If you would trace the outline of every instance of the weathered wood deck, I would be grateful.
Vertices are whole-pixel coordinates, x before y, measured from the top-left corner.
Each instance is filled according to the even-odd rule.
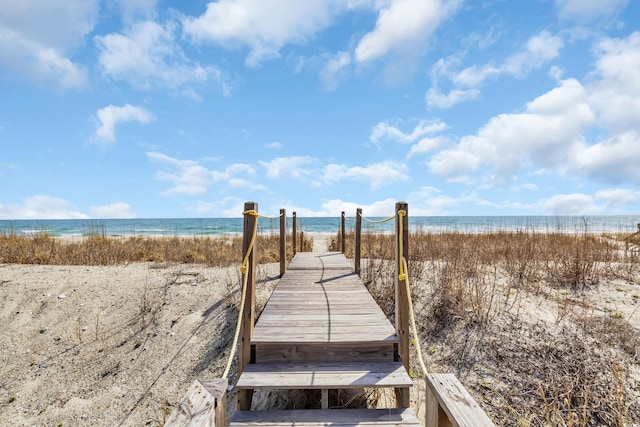
[[[341,420],[348,425],[420,425],[413,411],[407,408],[381,410],[328,410],[328,389],[356,389],[368,387],[388,387],[406,391],[413,383],[402,363],[397,360],[398,338],[394,328],[353,270],[352,266],[342,253],[330,252],[324,254],[310,253],[296,254],[265,307],[254,328],[251,343],[252,362],[247,365],[238,380],[236,387],[240,390],[273,389],[322,389],[320,409],[305,411],[237,411],[230,425],[253,425],[301,423],[323,425]]]

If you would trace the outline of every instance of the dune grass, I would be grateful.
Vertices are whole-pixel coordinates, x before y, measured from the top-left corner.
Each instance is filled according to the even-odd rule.
[[[630,303],[640,309],[640,253],[625,250],[624,236],[603,236],[584,233],[570,234],[523,232],[465,233],[412,233],[409,239],[409,270],[421,344],[430,370],[455,373],[498,425],[539,426],[618,426],[640,422],[640,389],[637,378],[640,372],[640,331],[629,322],[636,312],[609,311],[593,300],[594,296],[610,293],[628,296]],[[390,319],[394,319],[395,249],[393,235],[371,233],[363,235],[361,275],[371,292]],[[349,258],[353,256],[353,236],[348,236],[346,253]]]
[[[186,237],[182,236],[164,237],[148,237],[144,236],[124,237],[112,237],[99,234],[92,234],[79,241],[68,241],[53,237],[45,233],[32,236],[21,236],[11,233],[0,234],[0,263],[40,264],[45,265],[117,265],[132,262],[153,262],[194,263],[214,267],[227,267],[241,262],[242,240],[240,236],[220,237]],[[258,264],[279,262],[279,234],[258,234],[257,241]],[[290,241],[287,248],[288,259],[293,252]]]

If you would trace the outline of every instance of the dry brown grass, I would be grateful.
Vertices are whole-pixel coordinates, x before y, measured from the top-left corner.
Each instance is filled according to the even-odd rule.
[[[623,236],[601,236],[584,233],[569,234],[522,232],[466,233],[412,233],[409,239],[409,266],[418,327],[428,365],[432,371],[454,372],[469,389],[497,425],[540,426],[618,426],[640,422],[640,332],[619,312],[608,312],[587,298],[594,293],[609,292],[621,283],[631,287],[640,285],[640,258],[638,253],[624,250]],[[390,319],[394,316],[395,256],[394,235],[370,233],[363,235],[361,277]],[[353,257],[353,236],[348,236],[346,254]],[[549,319],[535,312],[541,307],[552,308]],[[640,307],[639,287],[633,300]]]
[[[242,243],[241,237],[126,237],[112,237],[96,234],[89,236],[78,242],[65,241],[46,234],[41,234],[29,237],[9,233],[0,235],[0,263],[40,264],[47,265],[117,265],[132,262],[183,263],[195,263],[215,267],[224,267],[238,263],[241,257]],[[257,240],[258,263],[279,262],[279,234],[260,234]],[[288,258],[292,256],[292,247],[289,241],[287,250]]]

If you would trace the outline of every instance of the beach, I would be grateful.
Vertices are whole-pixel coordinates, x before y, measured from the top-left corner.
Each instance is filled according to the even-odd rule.
[[[3,329],[0,338],[0,425],[25,426],[161,426],[195,378],[220,378],[228,356],[234,332],[241,276],[237,265],[224,268],[185,263],[139,262],[108,266],[84,266],[0,264],[0,321]],[[489,271],[480,265],[477,282],[471,282],[463,305],[455,315],[444,315],[443,288],[438,287],[446,260],[439,260],[412,267],[418,279],[412,285],[418,330],[429,372],[453,372],[500,426],[522,417],[539,426],[553,410],[566,411],[561,395],[553,396],[553,390],[574,386],[575,394],[588,389],[590,406],[617,392],[622,394],[621,418],[632,424],[640,421],[640,365],[637,358],[640,347],[640,278],[633,269],[626,278],[607,277],[599,285],[576,288],[552,288],[532,281],[528,288],[514,286],[504,273]],[[258,266],[258,308],[264,305],[278,281],[279,263]],[[424,383],[417,372],[411,402],[423,418]],[[363,259],[363,271],[392,271],[392,263]],[[378,300],[387,302],[394,291],[374,282],[369,287]],[[328,234],[314,238],[314,251],[325,251],[333,236]],[[546,400],[548,407],[540,406],[533,397]],[[611,406],[602,406],[603,410],[612,412]],[[231,394],[229,408],[235,407]]]

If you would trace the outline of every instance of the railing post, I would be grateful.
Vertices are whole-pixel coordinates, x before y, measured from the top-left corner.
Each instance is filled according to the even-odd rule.
[[[280,276],[284,275],[286,267],[286,213],[285,209],[280,209]]]
[[[343,210],[341,213],[341,252],[344,254],[346,250],[345,245],[346,241],[345,230],[345,213]]]
[[[244,206],[244,224],[242,257],[243,261],[250,249],[246,269],[242,274],[243,284],[246,276],[247,285],[242,319],[239,319],[242,323],[239,340],[238,367],[238,377],[240,376],[247,364],[251,363],[251,341],[253,333],[255,320],[256,280],[256,241],[253,242],[253,248],[250,247],[257,221],[257,216],[247,212],[253,211],[258,212],[258,204],[254,202],[246,202]],[[253,390],[240,390],[238,393],[238,408],[242,410],[246,410],[250,409]]]
[[[297,242],[297,215],[295,211],[292,214],[292,238],[293,254],[294,256],[297,252],[297,246],[296,248]]]
[[[406,283],[406,276],[402,281],[400,276],[403,259],[408,260],[408,204],[405,202],[396,202],[396,241],[395,245],[396,259],[396,282],[395,297],[396,333],[399,339],[398,352],[398,356],[408,373],[410,369],[409,327],[409,309],[408,298],[411,297],[407,294]],[[397,407],[409,407],[409,388],[395,388]]]
[[[301,234],[300,251],[301,252],[305,252],[305,246],[304,231],[301,231],[300,236]]]
[[[361,263],[361,239],[362,217],[362,209],[358,207],[356,211],[355,228],[355,237],[354,260],[354,265],[355,273],[360,277]]]

